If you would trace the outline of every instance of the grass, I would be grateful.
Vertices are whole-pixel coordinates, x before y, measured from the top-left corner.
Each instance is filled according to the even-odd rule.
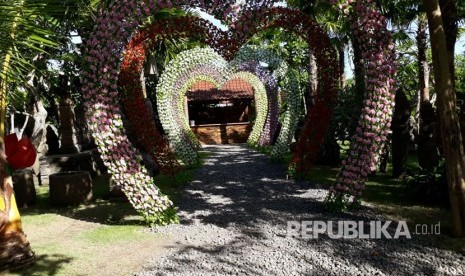
[[[37,257],[36,262],[26,270],[11,273],[8,275],[130,275],[139,269],[151,258],[158,254],[169,242],[169,238],[149,231],[143,219],[128,202],[120,201],[109,201],[109,175],[102,175],[93,180],[93,190],[94,200],[89,204],[65,207],[55,207],[50,204],[48,186],[36,186],[37,198],[37,204],[21,210],[23,228]],[[185,184],[192,179],[193,169],[182,171],[173,177],[159,175],[155,178],[155,182],[163,192],[175,198],[179,195],[179,187]]]
[[[418,200],[414,200],[406,194],[405,189],[401,180],[390,178],[388,174],[374,176],[368,181],[364,193],[364,201],[370,202],[380,212],[384,214],[390,219],[400,221],[406,221],[412,231],[419,225],[428,225],[428,226],[440,224],[441,235],[429,235],[432,245],[439,248],[452,250],[465,255],[465,238],[455,238],[451,236],[451,220],[448,206],[438,206],[425,204]]]
[[[160,189],[162,193],[168,195],[175,205],[181,199],[182,192],[179,188],[183,186],[189,182],[193,179],[193,174],[195,170],[194,168],[191,168],[183,170],[174,176],[164,175],[157,175],[154,180],[156,184]]]
[[[106,225],[95,229],[87,231],[81,234],[79,238],[86,242],[90,242],[94,244],[105,245],[109,245],[119,243],[124,243],[136,241],[142,241],[146,239],[147,235],[146,231],[141,231],[140,226],[130,225],[114,225],[112,226]]]

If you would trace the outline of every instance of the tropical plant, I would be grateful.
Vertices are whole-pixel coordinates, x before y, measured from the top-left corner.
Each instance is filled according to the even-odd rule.
[[[12,191],[11,182],[8,167],[4,159],[3,146],[5,131],[7,96],[16,86],[24,86],[28,79],[34,77],[38,72],[35,65],[42,62],[49,51],[58,46],[62,40],[61,34],[53,32],[62,25],[61,19],[69,12],[73,10],[75,1],[60,1],[56,0],[42,1],[23,0],[17,1],[1,0],[0,5],[0,54],[0,152],[1,157],[0,166],[0,194],[1,218],[0,231],[2,235],[0,247],[2,253],[0,259],[0,270],[24,265],[30,263],[34,256],[21,227],[20,218]]]

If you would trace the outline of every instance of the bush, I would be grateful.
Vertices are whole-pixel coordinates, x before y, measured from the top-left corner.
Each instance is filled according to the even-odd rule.
[[[407,197],[412,200],[421,203],[447,206],[449,201],[448,190],[448,186],[444,162],[442,160],[439,165],[435,167],[432,171],[422,169],[411,176],[407,176],[404,181]]]

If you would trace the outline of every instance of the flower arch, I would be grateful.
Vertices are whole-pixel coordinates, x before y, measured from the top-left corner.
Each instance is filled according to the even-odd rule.
[[[118,81],[120,89],[124,92],[121,98],[122,107],[129,121],[129,125],[138,137],[147,152],[151,153],[151,157],[157,164],[162,172],[166,174],[172,174],[182,168],[168,146],[168,141],[161,137],[161,132],[154,123],[151,117],[146,115],[150,112],[145,106],[146,102],[143,95],[142,85],[140,81],[140,77],[146,59],[147,53],[157,42],[166,38],[168,34],[172,38],[187,36],[195,39],[202,40],[210,38],[214,40],[214,31],[216,27],[210,26],[208,21],[198,18],[189,16],[157,20],[156,23],[144,27],[136,31],[127,45],[124,52],[124,58],[122,63]],[[180,157],[188,165],[195,163],[197,156],[194,151],[189,149],[183,150],[178,150],[178,152],[183,153]],[[185,140],[195,149],[198,145],[195,144],[196,139]],[[181,123],[180,114],[175,114],[175,118],[178,123]],[[187,133],[182,137],[189,136],[192,138],[193,134]],[[215,72],[210,72],[206,75],[215,76]]]
[[[284,80],[284,87],[287,91],[287,107],[285,111],[280,133],[274,146],[271,153],[271,158],[274,160],[282,160],[284,155],[288,150],[293,138],[298,122],[300,115],[302,97],[302,93],[297,80],[297,71],[291,70],[286,74],[286,78]]]
[[[243,71],[232,74],[231,79],[241,79],[249,83],[253,87],[255,95],[257,116],[256,116],[254,125],[247,141],[247,144],[251,145],[255,145],[257,144],[264,127],[267,115],[268,105],[267,92],[265,86],[259,78],[255,75],[249,72]]]
[[[262,66],[261,62],[267,62],[266,57],[270,60],[271,65],[278,66],[282,64],[275,65],[278,63],[276,56],[272,56],[271,51],[265,51],[265,49],[261,49],[262,54],[258,53],[258,48],[253,49],[251,46],[246,46],[241,48],[235,57],[230,63],[241,71],[248,71],[253,73],[259,77],[266,87],[268,102],[268,111],[266,121],[257,145],[261,147],[270,145],[277,129],[278,124],[279,112],[278,89],[278,82],[272,68],[269,69]],[[264,53],[268,54],[267,57]]]
[[[159,81],[156,91],[158,108],[160,119],[164,129],[168,133],[168,138],[185,164],[194,164],[197,156],[198,142],[190,128],[186,117],[185,117],[183,97],[192,84],[199,80],[206,80],[220,87],[230,79],[240,79],[246,81],[251,85],[255,92],[257,116],[247,143],[256,144],[265,124],[267,111],[267,103],[266,88],[259,78],[253,74],[248,72],[236,72],[233,75],[229,69],[229,64],[220,55],[210,48],[194,48],[194,49],[183,51],[170,61]]]
[[[140,73],[144,65],[145,57],[141,44],[137,43],[137,39],[130,41],[127,47],[131,51],[126,51],[124,60],[121,65],[121,71],[126,73],[120,75],[118,81],[119,87],[122,92],[120,97],[122,108],[129,122],[129,126],[143,148],[155,162],[159,170],[164,174],[172,175],[181,169],[181,165],[178,163],[167,142],[162,136],[153,119],[153,115],[151,109],[147,108],[147,101],[144,96],[141,82],[140,81]]]
[[[296,73],[288,70],[288,64],[277,55],[270,50],[262,47],[252,46],[246,45],[240,49],[230,64],[234,68],[250,64],[251,61],[254,66],[249,70],[256,70],[259,63],[263,62],[267,64],[269,69],[275,78],[284,80],[284,89],[287,96],[287,100],[288,104],[284,113],[284,117],[279,135],[273,148],[271,154],[272,160],[280,160],[289,149],[297,124],[300,113],[301,95],[300,87],[299,87]],[[271,121],[268,116],[267,121]],[[258,145],[263,146],[263,144]]]
[[[185,116],[184,97],[189,88],[196,82],[201,80],[206,81],[218,87],[220,87],[228,78],[231,74],[228,68],[218,68],[214,65],[206,64],[202,64],[193,68],[187,73],[179,77],[176,81],[173,87],[174,91],[171,101],[172,109],[178,111],[173,114],[175,117],[177,125],[181,127],[181,131],[187,135],[189,143],[191,144],[191,148],[194,152],[200,148],[200,144],[197,139],[194,133],[192,132],[188,123],[188,118]]]
[[[320,90],[325,92],[317,95],[314,106],[307,116],[307,122],[298,143],[293,159],[296,169],[302,171],[310,167],[325,133],[331,113],[330,105],[334,100],[337,93],[337,82],[338,72],[335,60],[335,53],[326,34],[311,20],[298,12],[284,8],[269,8],[276,0],[252,0],[241,6],[242,16],[234,13],[230,1],[222,0],[172,0],[159,1],[151,0],[128,1],[113,0],[98,18],[91,36],[86,42],[85,59],[87,65],[83,73],[83,89],[89,124],[102,158],[116,182],[121,185],[134,207],[149,221],[165,221],[167,212],[172,204],[167,197],[160,193],[140,162],[140,155],[128,141],[122,126],[121,111],[118,94],[118,78],[122,51],[136,28],[141,25],[147,17],[161,9],[186,6],[200,8],[212,14],[234,21],[234,25],[227,33],[215,33],[212,39],[207,39],[215,49],[228,59],[232,58],[237,50],[251,35],[261,29],[280,27],[288,28],[306,38],[310,48],[319,53],[317,60],[318,68],[324,68],[319,75]],[[354,141],[339,179],[348,188],[334,189],[336,197],[349,191],[358,192],[357,186],[364,181],[366,170],[360,168],[362,164],[371,166],[377,162],[376,151],[384,141],[392,108],[393,82],[392,77],[395,73],[394,57],[385,20],[369,0],[341,0],[332,2],[339,5],[352,18],[354,33],[364,46],[364,54],[368,75],[367,81],[369,85],[365,103],[370,108],[362,115],[371,118],[371,122],[361,117]],[[374,146],[362,146],[370,142],[374,142]],[[226,43],[232,39],[236,43]],[[355,158],[364,154],[365,158]],[[320,39],[308,39],[316,36]],[[385,107],[387,112],[383,113]]]
[[[181,99],[190,87],[185,84],[191,79],[198,77],[203,73],[195,69],[201,66],[209,66],[214,70],[209,70],[202,76],[213,78],[214,83],[222,84],[227,79],[230,74],[227,61],[223,58],[211,48],[195,48],[195,49],[184,51],[179,54],[172,60],[168,64],[160,78],[156,91],[157,103],[160,120],[170,142],[185,164],[190,165],[197,163],[197,157],[196,150],[200,147],[188,125],[187,120],[184,115]],[[216,70],[219,74],[212,72]]]
[[[326,71],[319,76],[320,90],[325,92],[320,94],[316,102],[320,106],[309,113],[307,122],[293,159],[296,169],[303,172],[309,169],[319,149],[319,145],[324,136],[319,133],[326,133],[328,121],[331,116],[331,111],[328,107],[335,99],[337,89],[336,85],[337,71],[334,51],[326,35],[317,24],[298,11],[285,8],[271,8],[252,11],[246,8],[243,15],[236,20],[240,23],[234,24],[234,29],[228,32],[222,32],[210,23],[203,20],[198,20],[187,17],[173,19],[174,24],[167,20],[163,21],[163,25],[153,26],[150,35],[146,34],[144,36],[151,41],[163,31],[172,31],[176,35],[203,37],[206,42],[228,59],[232,59],[241,46],[257,31],[281,27],[289,30],[306,39],[310,48],[322,54],[317,57],[317,63],[321,67],[325,67]],[[316,36],[324,39],[317,40],[311,39]],[[206,23],[207,28],[197,22]],[[190,32],[190,27],[194,30],[195,35]]]

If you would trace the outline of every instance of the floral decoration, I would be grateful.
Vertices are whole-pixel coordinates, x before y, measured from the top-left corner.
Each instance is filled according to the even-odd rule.
[[[183,97],[191,85],[198,80],[199,71],[194,69],[200,65],[211,67],[214,71],[221,72],[217,77],[214,82],[221,83],[225,81],[229,75],[228,66],[228,62],[211,48],[195,48],[182,52],[169,62],[159,80],[156,90],[157,103],[160,120],[171,144],[184,163],[188,165],[193,165],[197,163],[197,155],[196,151],[199,147],[197,140],[191,131],[184,113],[184,102]],[[209,72],[211,77],[214,77],[213,72]],[[209,77],[208,73],[205,77]]]
[[[320,76],[321,91],[326,91],[317,97],[315,108],[309,113],[307,124],[315,128],[307,127],[299,141],[300,148],[303,152],[312,151],[311,155],[316,154],[314,148],[306,145],[320,144],[326,130],[330,115],[329,106],[336,96],[337,64],[334,59],[335,55],[328,37],[316,23],[298,11],[280,7],[270,7],[274,1],[253,0],[237,6],[226,0],[172,0],[157,1],[153,0],[113,0],[101,13],[91,34],[85,43],[84,58],[86,63],[82,77],[84,97],[89,125],[103,160],[116,183],[120,185],[132,204],[149,222],[165,223],[173,220],[172,202],[158,190],[141,161],[140,154],[127,139],[122,122],[121,98],[117,89],[123,51],[136,32],[136,28],[143,25],[148,17],[163,9],[186,7],[198,7],[229,22],[230,29],[226,32],[221,32],[210,23],[206,24],[207,28],[203,27],[197,36],[206,35],[205,41],[229,61],[241,46],[255,33],[264,29],[281,27],[289,29],[306,38],[312,51],[320,53],[317,59],[318,66],[325,69]],[[300,161],[312,159],[301,155],[301,151],[296,151],[293,157],[298,169],[304,169],[301,165],[312,163]],[[170,35],[169,28],[164,29],[161,24],[160,35]],[[254,139],[259,139],[257,132]],[[318,111],[325,111],[319,115]],[[312,133],[324,133],[316,135]]]
[[[287,95],[287,104],[286,108],[282,122],[281,130],[278,137],[276,142],[271,152],[271,158],[274,160],[282,160],[284,156],[288,150],[293,138],[298,122],[301,113],[302,93],[299,85],[297,72],[294,70],[289,70],[284,81],[284,90]]]
[[[351,145],[345,159],[335,185],[331,187],[327,201],[338,206],[344,206],[358,204],[368,175],[375,170],[378,163],[381,150],[385,142],[390,128],[395,96],[395,80],[396,66],[394,48],[391,33],[387,29],[387,19],[380,13],[375,4],[368,0],[359,1],[339,1],[338,5],[341,10],[350,16],[352,31],[362,47],[363,58],[366,69],[366,92],[363,109],[358,124],[356,132],[351,140]]]

